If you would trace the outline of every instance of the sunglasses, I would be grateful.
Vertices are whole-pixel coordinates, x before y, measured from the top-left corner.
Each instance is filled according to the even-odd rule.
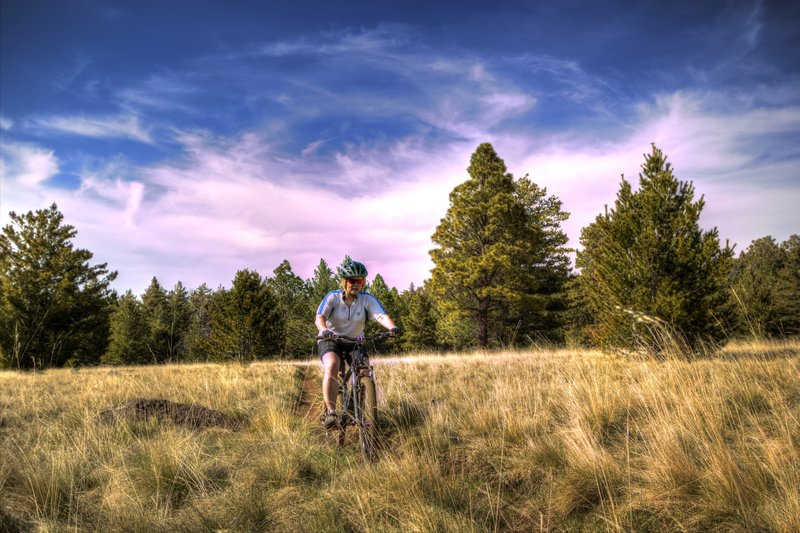
[[[345,280],[349,283],[354,284],[360,284],[364,283],[364,278],[348,278]]]

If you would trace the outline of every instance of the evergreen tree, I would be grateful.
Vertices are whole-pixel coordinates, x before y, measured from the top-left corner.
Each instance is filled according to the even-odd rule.
[[[193,361],[207,361],[209,357],[208,344],[211,334],[211,303],[214,292],[204,283],[190,293],[188,302],[189,310],[189,322],[184,340],[186,348],[186,359]]]
[[[778,272],[776,305],[780,323],[780,330],[783,335],[800,335],[800,235],[794,234],[781,244],[785,260],[783,268]]]
[[[423,351],[434,350],[438,348],[436,338],[437,326],[437,317],[434,303],[428,292],[424,287],[415,290],[413,286],[403,294],[408,296],[407,311],[402,327],[404,332],[402,339],[403,347],[409,351]]]
[[[376,274],[373,279],[373,280],[365,289],[379,301],[387,312],[393,311],[399,307],[399,294],[396,288],[389,288],[381,274]]]
[[[129,289],[123,296],[118,299],[114,306],[110,321],[110,340],[108,348],[101,360],[105,363],[118,364],[144,364],[152,361],[147,343],[148,334],[148,326],[144,311],[143,305]]]
[[[388,286],[381,274],[376,274],[371,282],[364,289],[376,298],[391,317],[397,326],[402,328],[402,301],[399,293],[396,288]],[[396,349],[399,344],[394,342],[378,344],[371,349],[375,353],[386,353]],[[373,320],[366,323],[365,332],[366,335],[370,335],[384,331],[383,327]]]
[[[217,360],[229,360],[246,361],[269,358],[278,356],[282,350],[284,328],[276,297],[257,272],[246,270],[237,271],[231,290],[220,289],[213,295],[211,309],[211,334],[208,341],[211,357]]]
[[[314,317],[313,313],[327,293],[340,287],[336,276],[333,270],[328,265],[324,259],[320,259],[320,262],[314,271],[313,277],[308,283],[308,291],[310,299],[310,304],[313,309],[310,319],[313,323]]]
[[[752,242],[734,263],[732,291],[739,332],[759,338],[774,334],[775,327],[779,325],[776,314],[775,302],[777,289],[776,278],[784,263],[781,249],[772,237],[765,237]]]
[[[562,210],[562,202],[554,196],[547,196],[546,189],[541,188],[526,178],[516,180],[516,199],[525,209],[528,232],[527,248],[522,265],[516,276],[516,299],[511,301],[503,314],[505,326],[504,337],[506,343],[512,345],[523,343],[564,341],[568,306],[568,288],[571,266],[567,247],[568,238],[559,225],[568,219],[569,214]]]
[[[730,247],[721,248],[716,228],[705,232],[699,228],[699,217],[704,205],[703,198],[694,203],[694,185],[676,179],[664,154],[653,145],[651,154],[646,155],[639,178],[639,191],[635,192],[623,177],[614,208],[601,215],[581,233],[582,251],[578,252],[578,266],[583,270],[578,281],[594,323],[589,328],[590,337],[600,345],[630,347],[640,342],[658,348],[658,340],[665,332],[659,324],[667,325],[668,331],[676,332],[693,346],[702,341],[722,339],[723,333],[721,326],[727,313],[725,302],[732,252]]]
[[[313,320],[313,316],[308,310],[310,305],[309,298],[305,282],[293,272],[289,260],[285,260],[273,271],[274,277],[268,280],[267,284],[276,296],[278,308],[281,315],[284,328],[283,336],[285,341],[281,355],[283,357],[298,357],[312,353],[314,348],[314,337],[316,330]]]
[[[430,251],[434,264],[430,288],[438,306],[440,332],[447,345],[477,344],[481,349],[495,343],[512,341],[509,333],[522,327],[529,332],[543,331],[547,335],[553,334],[558,320],[551,316],[558,306],[553,303],[559,298],[568,274],[565,244],[567,239],[558,225],[569,216],[561,211],[561,203],[554,197],[547,198],[545,190],[539,188],[526,177],[516,181],[489,143],[480,145],[472,156],[468,169],[469,179],[455,188],[450,195],[450,207],[431,238],[438,247]]]
[[[336,275],[324,259],[320,259],[319,265],[315,268],[313,277],[306,282],[306,291],[308,295],[307,312],[308,319],[314,328],[312,333],[316,334],[316,329],[313,325],[316,312],[323,298],[331,291],[339,288],[339,283]]]
[[[185,359],[188,349],[186,339],[191,319],[191,311],[189,301],[189,293],[179,280],[167,295],[166,310],[167,341],[166,348],[166,357],[168,361],[179,361]]]
[[[150,361],[155,364],[167,361],[169,357],[170,326],[169,321],[168,296],[166,290],[161,286],[156,277],[152,277],[150,284],[142,295],[142,300],[145,319],[147,323],[147,333],[146,342],[150,356]]]
[[[590,327],[594,322],[592,316],[588,310],[588,301],[581,287],[581,273],[571,275],[567,283],[567,304],[566,319],[567,327],[565,333],[565,341],[567,346],[579,348],[587,348],[592,346],[593,342],[589,335]]]
[[[792,238],[779,246],[772,237],[768,236],[752,242],[734,263],[732,293],[738,320],[739,332],[756,337],[773,337],[796,333],[798,324],[798,309],[800,297],[800,283],[798,279],[797,243],[800,239],[794,235],[794,261],[792,261]]]
[[[93,363],[105,352],[108,341],[108,325],[110,309],[115,294],[109,288],[117,273],[108,271],[106,263],[91,266],[89,262],[94,255],[87,250],[74,248],[72,241],[77,233],[74,227],[63,223],[63,217],[55,203],[50,208],[21,215],[10,212],[11,224],[3,228],[0,237],[0,367],[28,368]]]
[[[395,321],[399,320],[401,303],[400,295],[396,288],[388,286],[381,274],[376,274],[371,282],[364,289],[375,297],[381,304],[388,313],[392,316]]]
[[[188,330],[191,317],[188,294],[180,280],[169,293],[160,285],[157,278],[153,277],[140,302],[128,295],[119,301],[112,317],[112,330],[111,343],[104,359],[109,361],[139,364],[173,362],[184,359],[187,349],[185,338]]]

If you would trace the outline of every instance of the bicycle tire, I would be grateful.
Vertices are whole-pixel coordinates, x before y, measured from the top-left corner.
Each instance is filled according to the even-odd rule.
[[[378,441],[377,436],[378,432],[377,407],[377,402],[375,386],[374,383],[368,376],[363,376],[359,378],[359,384],[358,388],[359,392],[360,420],[358,425],[360,441],[363,453],[366,458],[371,461],[375,459],[377,451]]]
[[[347,425],[345,420],[341,418],[339,425],[337,429],[336,439],[338,447],[342,447],[345,445],[346,433],[346,429]],[[344,399],[341,388],[337,396],[337,404],[338,402],[337,411],[343,413],[343,417],[347,415],[344,412]]]

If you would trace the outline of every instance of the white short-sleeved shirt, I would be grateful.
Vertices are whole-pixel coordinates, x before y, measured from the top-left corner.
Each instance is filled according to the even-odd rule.
[[[379,302],[373,295],[365,291],[360,292],[356,299],[348,307],[344,300],[343,290],[335,290],[328,293],[323,299],[317,310],[317,314],[325,316],[327,328],[336,333],[353,337],[363,335],[365,325],[367,320],[377,320],[387,313]]]

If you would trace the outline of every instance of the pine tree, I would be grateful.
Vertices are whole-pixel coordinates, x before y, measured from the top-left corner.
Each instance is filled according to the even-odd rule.
[[[757,239],[744,251],[734,263],[732,290],[734,306],[737,312],[737,321],[739,332],[756,338],[767,337],[778,337],[798,333],[800,302],[800,264],[798,250],[799,237],[795,235],[780,245],[770,236]]]
[[[147,333],[146,342],[150,356],[150,361],[155,364],[168,361],[169,355],[169,341],[170,333],[168,299],[168,294],[155,277],[153,277],[150,284],[142,295],[142,300],[145,319],[147,323]]]
[[[323,299],[330,291],[338,289],[339,285],[336,275],[324,259],[320,259],[319,265],[315,268],[313,277],[306,282],[306,291],[308,295],[307,311],[308,315],[308,319],[313,325],[316,312]],[[316,328],[312,331],[316,334]]]
[[[408,311],[402,326],[404,333],[402,339],[403,347],[409,351],[426,351],[438,349],[436,337],[437,327],[437,319],[435,306],[427,290],[423,287],[415,289],[413,286],[403,294],[408,297]]]
[[[308,283],[308,291],[313,309],[311,317],[313,323],[313,311],[315,311],[326,294],[331,291],[337,289],[339,285],[335,274],[324,259],[320,259],[319,265],[315,268],[313,277]]]
[[[152,361],[147,343],[148,334],[148,326],[145,316],[143,305],[129,289],[123,296],[118,299],[114,306],[110,321],[110,340],[108,348],[101,361],[105,363],[116,364],[145,364]]]
[[[389,288],[381,274],[376,274],[366,290],[375,297],[390,314],[397,314],[393,312],[400,307],[400,296],[396,288]]]
[[[732,294],[740,333],[746,333],[758,339],[776,333],[772,330],[776,324],[775,298],[777,289],[775,281],[784,261],[780,248],[772,237],[765,237],[752,242],[734,263]]]
[[[780,330],[782,335],[800,335],[800,235],[794,234],[781,244],[781,249],[784,255],[784,267],[779,271],[777,281],[777,292],[776,305],[780,323]]]
[[[467,170],[470,177],[451,192],[449,209],[431,238],[438,247],[430,251],[434,264],[430,287],[440,314],[439,328],[446,344],[457,346],[476,344],[480,348],[513,340],[513,331],[521,327],[532,332],[546,328],[550,330],[558,320],[548,322],[547,313],[559,306],[551,306],[562,291],[567,274],[566,239],[558,224],[569,216],[561,211],[561,203],[554,197],[547,198],[545,190],[539,188],[526,177],[516,181],[489,143],[483,143],[476,149]]]
[[[136,364],[174,362],[185,359],[187,351],[186,338],[191,318],[188,293],[179,280],[171,291],[166,292],[154,276],[150,284],[143,295],[141,302],[129,293],[118,301],[112,316],[111,344],[103,360],[114,362]]]
[[[516,181],[516,201],[525,207],[528,228],[527,249],[523,250],[523,265],[515,276],[516,298],[503,314],[505,323],[504,338],[507,344],[564,342],[568,303],[568,284],[571,266],[567,247],[568,238],[559,225],[568,219],[569,214],[562,210],[562,202],[554,196],[548,196],[546,191],[525,177]]]
[[[187,352],[187,343],[186,338],[188,331],[191,318],[191,311],[189,303],[189,296],[188,292],[179,280],[167,295],[166,310],[167,341],[166,348],[166,357],[168,361],[180,361],[186,358]]]
[[[313,353],[315,329],[312,315],[308,309],[310,305],[315,305],[310,300],[305,282],[292,271],[292,267],[288,260],[284,260],[273,270],[274,277],[267,280],[267,284],[276,296],[278,308],[280,312],[284,326],[283,337],[285,341],[281,355],[283,357],[299,357]]]
[[[237,272],[230,290],[219,289],[212,298],[211,333],[208,343],[211,357],[217,360],[248,361],[276,357],[280,354],[282,349],[284,328],[276,297],[256,271],[242,270]]]
[[[92,363],[97,362],[107,347],[110,306],[115,296],[109,285],[118,273],[108,271],[106,263],[90,266],[93,254],[87,250],[74,248],[72,241],[78,233],[73,226],[65,224],[56,204],[52,204],[50,208],[21,215],[10,212],[11,224],[3,228],[0,237],[0,367],[30,368]]]
[[[636,193],[623,177],[614,208],[601,215],[581,233],[582,251],[578,252],[578,267],[582,269],[579,284],[594,322],[588,333],[599,345],[631,347],[639,343],[655,348],[664,332],[661,324],[674,334],[681,335],[692,347],[703,341],[721,339],[724,333],[720,326],[728,312],[725,304],[732,249],[720,246],[716,228],[703,232],[699,226],[699,217],[704,205],[703,198],[694,203],[694,185],[676,179],[664,154],[653,145],[651,154],[646,155],[639,178],[639,189]]]
[[[588,310],[589,306],[584,292],[581,286],[581,273],[573,273],[567,283],[566,322],[565,341],[568,347],[587,348],[592,346],[593,342],[589,335],[590,327],[594,322],[592,316]]]
[[[381,274],[376,274],[365,290],[375,297],[380,303],[393,320],[398,327],[402,327],[402,322],[403,308],[399,292],[394,287],[390,288],[386,283]],[[372,350],[376,353],[385,353],[394,349],[399,345],[393,342],[376,345]],[[365,334],[369,335],[380,332],[385,331],[377,322],[371,321],[366,324],[365,330]]]
[[[204,283],[190,293],[188,301],[190,316],[185,337],[186,353],[186,359],[193,361],[206,361],[210,358],[208,341],[211,335],[211,303],[214,292]]]

